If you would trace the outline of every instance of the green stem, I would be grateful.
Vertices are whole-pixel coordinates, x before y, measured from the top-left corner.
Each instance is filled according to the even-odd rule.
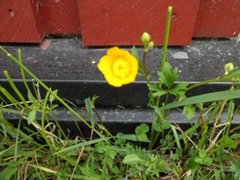
[[[167,55],[168,47],[169,37],[171,24],[172,12],[172,7],[170,7],[172,6],[168,7],[168,11],[167,16],[166,26],[164,39],[164,43],[163,52],[162,59],[161,72],[163,69],[164,65],[167,60]]]
[[[163,71],[163,68],[167,60],[168,43],[169,42],[170,30],[171,25],[172,11],[173,8],[170,6],[168,7],[167,18],[165,31],[164,40],[163,53],[162,58],[162,62],[161,66],[160,71]],[[160,97],[158,97],[156,101],[156,105],[159,106],[160,101]],[[162,81],[160,80],[159,80],[159,86],[161,89],[162,85]]]
[[[25,74],[23,69],[21,67],[20,70],[21,74],[23,81],[23,82],[28,92],[28,94],[29,94],[33,97],[32,93],[27,83]],[[18,49],[18,56],[19,62],[21,62],[22,65],[22,53],[21,49]]]
[[[93,129],[94,132],[101,137],[102,137],[102,134],[95,130],[86,120],[75,111],[62,99],[56,94],[52,92],[52,90],[36,76],[26,67],[20,62],[11,54],[7,51],[1,46],[0,45],[0,49],[12,60],[30,76],[38,82],[46,91],[50,92],[51,95],[55,97],[55,99],[56,99],[64,106],[73,114],[88,127],[88,128]]]

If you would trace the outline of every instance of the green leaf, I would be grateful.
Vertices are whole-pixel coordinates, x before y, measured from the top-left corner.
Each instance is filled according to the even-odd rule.
[[[15,175],[17,172],[17,167],[7,166],[9,167],[5,167],[7,168],[1,170],[0,175],[1,179],[4,180],[8,180],[12,179],[13,175]]]
[[[162,122],[163,129],[166,130],[164,129],[169,129],[171,127],[171,123],[169,121],[165,120]]]
[[[205,94],[191,97],[185,99],[181,101],[176,102],[176,101],[163,106],[158,109],[160,110],[165,110],[174,108],[189,105],[203,103],[217,101],[224,100],[228,100],[240,98],[240,90],[233,90],[231,91],[222,91],[210,93]]]
[[[234,112],[235,106],[234,102],[231,101],[228,106],[227,114],[226,117],[227,115],[227,120],[230,121],[232,120]]]
[[[183,113],[185,114],[188,121],[192,120],[192,119],[196,114],[194,106],[190,105],[186,105],[188,106],[184,106]]]
[[[143,124],[140,125],[136,127],[135,131],[136,135],[138,141],[143,141],[144,142],[148,141],[148,138],[146,134],[149,130],[149,126],[148,125],[143,123]]]
[[[201,149],[199,151],[199,156],[202,160],[203,159],[207,156],[207,152],[205,150]]]
[[[55,96],[54,95],[57,95],[58,92],[58,90],[54,90],[54,91],[52,91],[52,93],[50,94],[49,100],[51,104],[55,100]],[[53,95],[53,94],[55,94]]]
[[[138,141],[143,142],[149,141],[148,140],[148,138],[146,134],[138,134],[137,137]]]
[[[134,45],[131,50],[131,54],[139,61],[140,61],[140,57],[137,49]]]
[[[31,101],[35,101],[36,99],[33,95],[31,91],[29,89],[27,92],[28,99]]]
[[[186,83],[181,83],[179,84],[178,84],[174,87],[172,89],[168,90],[168,94],[169,93],[176,96],[184,97],[185,95],[185,90],[186,90],[188,85],[190,84]]]
[[[37,112],[36,110],[32,110],[29,114],[27,120],[27,121],[29,125],[35,121],[36,120],[36,116]]]
[[[182,149],[179,138],[176,128],[174,125],[171,125],[171,128],[173,132],[173,134],[175,138],[176,143],[179,149]]]
[[[122,134],[118,133],[117,136],[119,139],[123,139],[131,141],[138,141],[145,142],[149,143],[151,141],[148,139],[142,140],[144,139],[139,140],[136,134]]]
[[[148,83],[147,85],[149,90],[151,91],[155,91],[154,92],[159,90],[158,84],[157,83],[153,84]]]
[[[225,136],[222,141],[222,144],[223,148],[227,148],[236,149],[238,145],[237,142],[230,138],[231,137]]]
[[[178,74],[178,70],[176,67],[173,71],[173,69],[170,63],[168,62],[167,62],[164,64],[163,71],[158,73],[160,77],[160,81],[169,88],[171,88],[174,82],[178,79],[179,73]]]
[[[208,157],[204,158],[203,163],[204,161],[204,164],[208,166],[212,164],[213,160],[211,159],[213,158]]]
[[[137,135],[140,134],[144,134],[148,132],[149,130],[149,126],[146,124],[144,123],[136,127],[135,132]]]
[[[240,81],[240,70],[236,70],[232,71],[227,75],[221,78],[220,77],[220,81]]]
[[[138,163],[139,162],[143,160],[141,159],[135,154],[129,154],[125,156],[123,160],[124,165],[125,164],[129,164],[130,165]]]
[[[230,169],[233,174],[234,174],[234,178],[235,180],[239,180],[240,178],[240,162],[237,160],[233,161],[231,163]]]
[[[196,159],[195,157],[195,162],[199,164],[203,164],[203,163],[202,159],[197,157]]]
[[[72,145],[65,148],[55,153],[56,154],[67,152],[77,149],[78,149],[84,146],[87,146],[98,143],[102,141],[106,141],[112,138],[110,137],[105,137],[101,138],[92,140],[84,141],[77,144]]]
[[[154,97],[160,97],[168,93],[166,92],[168,91],[162,90],[160,90],[160,89],[151,95]]]

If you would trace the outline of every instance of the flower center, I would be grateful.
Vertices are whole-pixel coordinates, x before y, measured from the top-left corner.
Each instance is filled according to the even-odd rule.
[[[117,62],[114,62],[113,67],[113,71],[114,75],[118,77],[119,78],[126,78],[130,73],[130,66],[129,62],[122,58],[120,58],[115,61]]]

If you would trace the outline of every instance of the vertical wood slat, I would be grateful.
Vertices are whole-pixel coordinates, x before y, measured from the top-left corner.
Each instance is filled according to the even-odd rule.
[[[197,14],[200,0],[158,0],[129,0],[125,1],[113,0],[78,0],[80,12],[80,17],[82,32],[83,43],[87,46],[92,46],[99,45],[97,46],[112,45],[140,45],[141,43],[139,38],[144,31],[149,32],[152,36],[155,43],[159,45],[163,44],[167,7],[171,5],[173,6],[174,12],[172,23],[171,34],[169,44],[172,45],[181,45],[190,44],[191,42],[193,32]]]
[[[101,44],[110,45],[120,44],[125,45],[140,44],[139,39],[140,34],[144,31],[149,31],[152,35],[157,44],[161,44],[164,30],[165,22],[166,8],[169,4],[174,5],[174,14],[173,18],[170,44],[174,45],[189,44],[192,37],[188,35],[191,35],[194,29],[193,37],[227,37],[238,36],[240,32],[240,0],[201,0],[199,10],[193,4],[195,0],[139,0],[126,0],[122,1],[116,0],[101,0],[103,1],[94,0],[0,0],[0,42],[40,43],[45,36],[50,34],[57,35],[66,35],[70,34],[74,35],[81,34],[81,30],[80,23],[83,27],[83,39],[86,45],[97,45]],[[116,34],[121,34],[121,36],[116,36]],[[82,18],[83,22],[79,23]],[[197,13],[197,19],[195,19]]]
[[[38,22],[36,21],[34,13],[29,0],[1,0],[0,3],[0,42],[18,42],[22,43],[26,42],[31,43],[40,43],[45,34],[41,31],[39,31],[37,24]]]
[[[37,12],[37,19],[41,24],[41,25],[46,33],[47,34],[61,35],[72,34],[80,34],[81,30],[80,29],[80,24],[78,16],[78,9],[76,0],[34,0],[33,2],[34,9],[39,12]]]
[[[193,36],[196,37],[231,37],[238,36],[240,33],[240,0],[214,0],[216,1],[210,0],[201,0],[200,6]]]

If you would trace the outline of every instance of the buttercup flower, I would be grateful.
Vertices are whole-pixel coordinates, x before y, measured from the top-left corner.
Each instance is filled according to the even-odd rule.
[[[115,87],[120,87],[123,85],[131,83],[135,81],[138,70],[138,62],[136,58],[126,50],[119,49],[118,47],[113,47],[108,50],[106,55],[101,58],[99,64],[98,62],[98,67],[99,69],[103,74],[105,78],[109,84]]]

